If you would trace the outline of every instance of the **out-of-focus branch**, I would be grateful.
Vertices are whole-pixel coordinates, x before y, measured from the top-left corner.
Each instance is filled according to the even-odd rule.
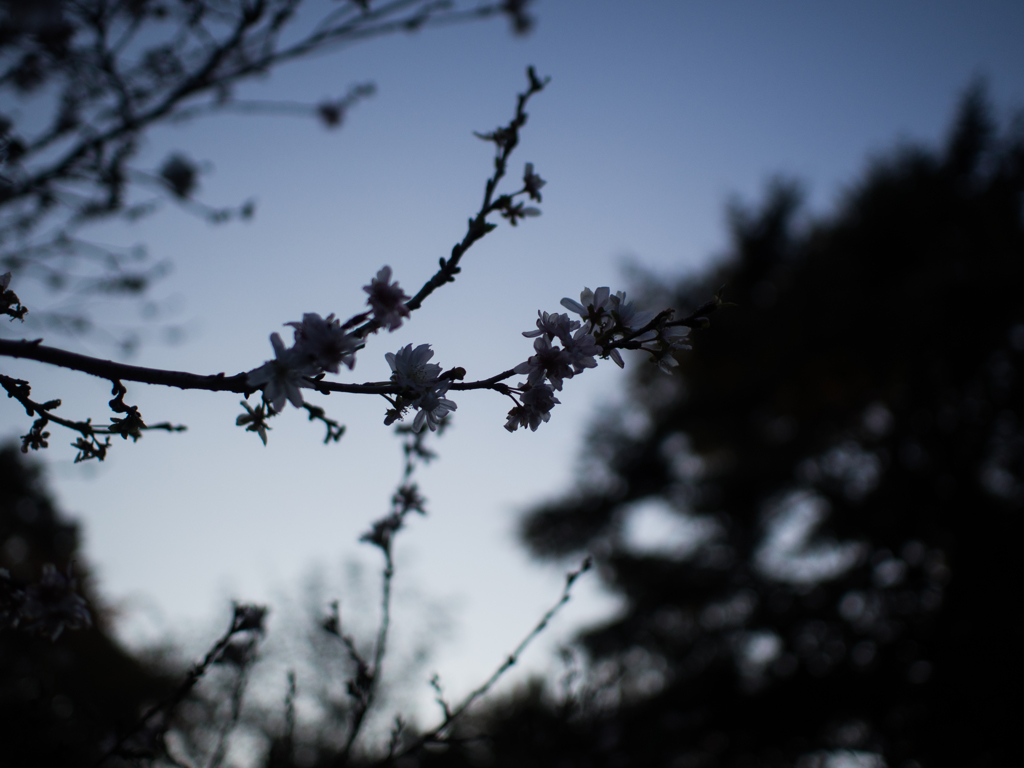
[[[453,725],[470,706],[483,696],[487,694],[499,679],[518,662],[522,654],[538,635],[545,630],[551,621],[570,599],[572,588],[578,578],[592,567],[592,559],[588,556],[577,569],[567,574],[561,597],[541,618],[538,622],[498,667],[488,679],[470,693],[456,707],[451,707],[441,699],[444,716],[440,723],[408,744],[400,750],[394,751],[377,764],[387,765],[407,755],[417,752],[429,744],[442,744],[446,742],[446,735]],[[440,696],[440,685],[436,677],[430,682]]]
[[[373,704],[381,679],[391,621],[391,604],[394,567],[392,548],[395,537],[403,527],[405,518],[412,512],[425,514],[425,499],[419,494],[417,485],[410,480],[419,462],[429,462],[435,455],[423,445],[425,435],[400,425],[396,432],[404,438],[403,447],[405,461],[402,477],[392,497],[392,508],[388,515],[374,522],[371,529],[359,539],[376,547],[382,552],[384,559],[381,594],[381,616],[373,647],[372,659],[368,660],[359,652],[352,637],[343,632],[338,602],[332,604],[332,612],[322,623],[323,630],[340,639],[356,669],[355,674],[348,682],[347,689],[355,704],[344,745],[334,760],[334,765],[340,767],[348,764],[355,744]],[[396,731],[391,748],[401,729],[396,723]]]
[[[267,611],[266,607],[236,603],[231,623],[226,631],[214,644],[201,661],[191,668],[179,687],[161,701],[151,706],[134,725],[122,734],[93,764],[93,768],[98,768],[114,757],[152,757],[154,752],[166,751],[163,738],[170,724],[170,718],[174,711],[195,687],[212,665],[220,660],[236,635],[243,633],[259,636],[263,633],[263,622]],[[136,748],[131,742],[141,736],[143,743]]]

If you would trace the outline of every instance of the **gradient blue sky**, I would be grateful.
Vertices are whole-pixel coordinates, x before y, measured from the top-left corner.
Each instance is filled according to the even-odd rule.
[[[366,298],[360,288],[385,263],[410,294],[432,273],[478,205],[492,150],[471,135],[508,121],[528,63],[553,81],[535,100],[512,167],[517,177],[528,160],[545,179],[543,215],[514,229],[503,225],[469,252],[460,279],[439,293],[397,334],[372,339],[348,380],[381,380],[389,375],[383,354],[407,343],[433,343],[437,361],[481,379],[526,359],[535,315],[587,286],[623,288],[622,266],[627,259],[671,275],[698,269],[725,248],[724,205],[733,198],[756,202],[774,174],[804,180],[812,211],[826,212],[863,172],[869,159],[906,140],[936,145],[944,136],[959,98],[974,77],[985,77],[1001,120],[1024,104],[1024,4],[1016,2],[706,2],[538,1],[536,32],[514,39],[501,21],[378,40],[283,68],[244,90],[251,98],[317,101],[372,79],[379,93],[353,110],[340,132],[289,118],[224,117],[154,131],[138,164],[155,166],[174,149],[212,164],[202,183],[202,200],[219,205],[256,197],[258,215],[249,223],[213,227],[173,209],[139,224],[97,233],[114,244],[148,243],[154,257],[173,260],[175,271],[154,290],[189,330],[186,344],[148,344],[133,362],[202,373],[253,369],[271,354],[267,335],[306,312],[353,314]],[[384,511],[401,466],[398,443],[382,425],[384,401],[334,395],[322,404],[349,427],[341,445],[322,446],[320,429],[291,410],[275,421],[269,448],[234,426],[237,396],[171,392],[135,384],[128,392],[147,420],[188,423],[185,435],[151,434],[136,445],[119,445],[104,465],[72,466],[73,451],[58,445],[45,454],[63,508],[75,513],[84,525],[85,551],[105,595],[123,611],[125,637],[208,639],[223,622],[228,599],[267,600],[284,616],[313,568],[338,585],[347,559],[374,565],[373,554],[356,537]],[[492,393],[462,393],[453,429],[438,446],[442,459],[420,476],[431,516],[413,521],[398,545],[398,643],[413,643],[442,614],[449,628],[431,663],[455,696],[484,677],[558,594],[565,568],[531,564],[513,537],[522,510],[571,486],[583,428],[616,399],[622,373],[607,363],[568,383],[550,422],[535,434],[502,430],[508,401]],[[108,385],[28,363],[4,362],[4,370],[30,379],[40,397],[63,397],[68,415],[102,417]],[[582,584],[578,598],[526,659],[525,669],[550,669],[554,644],[616,606],[591,580]],[[22,434],[29,422],[9,403],[2,421],[4,435]]]

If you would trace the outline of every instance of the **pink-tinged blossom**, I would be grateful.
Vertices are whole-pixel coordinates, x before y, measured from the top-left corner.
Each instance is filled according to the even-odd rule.
[[[550,419],[550,412],[555,405],[561,403],[554,395],[553,389],[546,383],[540,383],[524,392],[521,397],[522,404],[511,409],[508,414],[508,418],[505,428],[510,432],[516,431],[520,426],[529,427],[532,431],[536,431],[540,424],[546,422]]]
[[[354,367],[356,351],[361,347],[362,343],[357,337],[342,330],[340,321],[332,313],[325,319],[316,313],[305,313],[301,322],[291,322],[285,324],[294,328],[295,355],[315,367],[331,373],[339,373],[340,364],[346,365],[350,370]],[[321,371],[318,370],[306,375],[315,375]]]
[[[564,378],[572,378],[574,371],[572,366],[573,358],[566,351],[557,346],[553,346],[547,336],[539,336],[534,343],[535,355],[531,356],[527,361],[518,365],[513,371],[518,374],[526,374],[528,378],[528,384],[532,387],[538,384],[546,377],[554,388],[561,391]]]
[[[278,333],[272,333],[270,339],[275,352],[276,359],[268,362],[247,374],[247,382],[251,386],[262,390],[265,399],[279,413],[283,408],[287,400],[298,408],[303,406],[301,388],[306,385],[304,377],[317,375],[320,371],[317,366],[309,362],[308,357],[294,347],[286,348]]]
[[[363,290],[369,294],[367,304],[372,308],[375,320],[383,327],[393,331],[402,325],[402,317],[410,317],[410,311],[405,304],[409,298],[399,286],[398,282],[390,283],[392,272],[390,266],[384,266]]]

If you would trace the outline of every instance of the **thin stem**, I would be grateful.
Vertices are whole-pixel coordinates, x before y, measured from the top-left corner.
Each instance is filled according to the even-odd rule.
[[[394,567],[389,545],[381,548],[385,557],[385,567],[382,575],[381,620],[376,639],[374,652],[373,665],[369,672],[369,678],[365,694],[358,702],[344,747],[335,764],[339,766],[347,765],[351,755],[351,751],[360,732],[366,716],[373,704],[375,694],[378,687],[386,648],[386,643],[390,625],[391,590],[394,573]]]
[[[228,743],[230,735],[237,725],[240,717],[244,695],[252,665],[252,659],[244,659],[239,668],[231,694],[231,712],[229,718],[222,728],[218,740],[218,744],[209,764],[209,768],[220,768],[227,754]]]
[[[498,143],[494,174],[486,181],[483,203],[475,215],[471,217],[464,238],[453,246],[449,259],[440,258],[440,268],[405,305],[411,311],[417,310],[434,291],[449,282],[453,282],[461,270],[459,263],[464,255],[474,243],[483,237],[497,225],[487,222],[487,217],[496,211],[504,210],[513,196],[506,196],[494,202],[493,196],[499,182],[506,173],[508,158],[518,143],[518,131],[525,124],[527,116],[525,107],[531,96],[545,88],[550,79],[539,80],[532,65],[528,70],[529,86],[526,91],[518,95],[516,113],[512,121],[505,127],[494,133],[509,137],[504,142]],[[356,335],[363,337],[378,329],[380,325],[372,319],[355,331]],[[522,194],[525,190],[515,193]]]
[[[151,706],[134,725],[127,731],[93,764],[93,768],[98,768],[109,759],[119,754],[130,738],[140,733],[155,716],[162,712],[169,714],[179,705],[226,649],[234,635],[241,631],[256,628],[241,624],[244,618],[240,612],[241,606],[237,606],[230,626],[207,653],[202,661],[192,667],[181,685],[164,699]]]
[[[377,764],[389,764],[405,756],[418,751],[428,744],[446,741],[445,733],[453,724],[473,703],[486,694],[505,673],[518,662],[523,652],[544,629],[570,599],[572,587],[578,578],[592,567],[592,560],[588,555],[578,569],[567,574],[565,586],[559,599],[541,618],[538,622],[486,681],[471,692],[452,710],[445,705],[445,715],[440,724],[423,734],[400,751],[390,755]]]

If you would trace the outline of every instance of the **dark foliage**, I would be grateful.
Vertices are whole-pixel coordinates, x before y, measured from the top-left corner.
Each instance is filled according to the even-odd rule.
[[[18,450],[11,446],[0,451],[0,567],[7,569],[13,578],[31,583],[38,582],[46,563],[52,563],[62,573],[72,564],[82,592],[90,604],[93,626],[63,633],[53,641],[36,633],[7,629],[0,635],[0,764],[14,766],[89,766],[101,753],[102,745],[135,720],[144,705],[165,695],[172,687],[171,679],[151,670],[121,649],[108,632],[108,625],[92,599],[87,570],[75,560],[78,543],[78,529],[57,511],[41,484],[39,469],[27,463]]]
[[[554,706],[534,689],[480,718],[464,735],[486,737],[426,761],[446,765],[656,766],[827,765],[847,749],[891,767],[1010,765],[1017,717],[1007,700],[1019,682],[1019,530],[1024,497],[1024,225],[1024,135],[997,136],[980,88],[967,95],[944,150],[902,149],[874,165],[833,214],[799,228],[800,195],[794,184],[776,184],[759,212],[733,211],[734,253],[711,272],[670,287],[651,279],[644,298],[687,310],[723,284],[735,307],[720,313],[679,359],[681,373],[669,378],[651,366],[637,366],[627,412],[603,416],[588,438],[588,483],[564,500],[535,510],[524,520],[523,535],[532,552],[547,559],[591,551],[606,586],[626,599],[623,613],[582,637],[597,670],[612,671],[610,689],[595,692],[595,707]],[[674,547],[639,547],[629,534],[631,517],[647,507],[690,525],[694,533]]]

